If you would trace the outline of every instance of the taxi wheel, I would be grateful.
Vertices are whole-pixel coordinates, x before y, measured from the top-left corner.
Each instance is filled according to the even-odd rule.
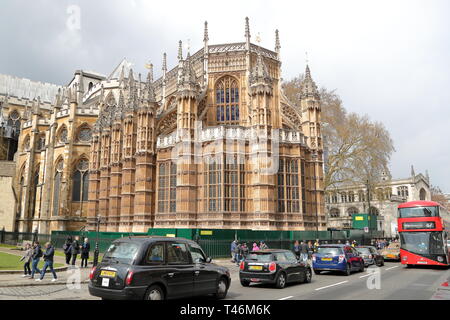
[[[360,272],[364,272],[365,267],[364,263],[361,263]]]
[[[284,272],[280,272],[280,273],[277,279],[276,283],[276,287],[279,289],[283,289],[285,287],[286,283],[286,276]]]
[[[314,270],[314,273],[317,275],[321,274],[321,271],[317,270]]]
[[[156,285],[152,285],[147,291],[145,296],[145,300],[165,300],[165,296],[164,292],[160,286]]]
[[[218,282],[217,289],[215,296],[218,299],[225,299],[228,289],[228,284],[226,279],[222,277],[223,278],[220,278]]]

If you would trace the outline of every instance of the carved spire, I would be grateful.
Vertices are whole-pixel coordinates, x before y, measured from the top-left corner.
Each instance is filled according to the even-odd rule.
[[[207,43],[209,41],[208,30],[208,23],[206,20],[204,23],[204,40],[203,38],[204,43]]]
[[[147,77],[147,79],[145,87],[146,98],[148,102],[155,102],[155,94],[153,86],[153,64],[150,63],[148,69],[149,69]]]
[[[250,39],[251,35],[250,34],[249,19],[247,16],[245,19],[245,37],[248,43],[249,41],[250,43]]]
[[[415,177],[415,172],[414,167],[415,166],[411,165],[411,177],[415,178],[413,177]]]
[[[163,59],[162,68],[163,74],[164,76],[167,71],[167,57],[166,53],[163,53]]]
[[[253,69],[250,74],[249,80],[251,86],[259,86],[257,85],[267,86],[271,87],[272,81],[272,80],[268,72],[268,70],[266,64],[264,63],[260,48],[258,45],[257,59],[256,63]],[[270,88],[265,88],[268,89]]]
[[[125,102],[124,98],[123,91],[124,90],[120,89],[119,94],[119,98],[116,109],[115,118],[117,120],[121,120],[123,117],[123,112],[125,108]]]
[[[316,85],[311,76],[309,65],[307,63],[305,73],[305,77],[301,85],[301,98],[305,98],[312,97],[318,99],[320,99],[318,90]]]
[[[279,32],[277,28],[275,31],[275,50],[279,55],[280,51],[281,46],[280,45]]]
[[[179,61],[183,60],[182,47],[182,42],[180,39],[178,49],[178,59]]]
[[[178,89],[182,96],[188,95],[194,97],[196,97],[198,93],[200,87],[196,80],[196,75],[192,65],[189,51],[187,57],[182,65],[179,71],[178,84]]]

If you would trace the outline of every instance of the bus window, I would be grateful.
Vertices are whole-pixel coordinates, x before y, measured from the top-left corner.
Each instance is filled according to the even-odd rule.
[[[439,207],[435,206],[437,207],[419,207],[401,208],[398,210],[400,219],[401,218],[424,217],[438,217],[439,215]]]

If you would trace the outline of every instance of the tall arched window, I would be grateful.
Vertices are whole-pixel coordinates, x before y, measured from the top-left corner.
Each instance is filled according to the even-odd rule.
[[[426,200],[426,192],[424,188],[421,188],[419,194],[420,201],[421,200],[423,201]]]
[[[37,168],[33,177],[31,193],[30,202],[29,216],[30,218],[34,217],[36,208],[37,189],[39,184],[39,167],[38,170]]]
[[[72,177],[73,184],[72,185],[72,202],[88,201],[88,184],[89,176],[88,169],[89,165],[88,164],[88,160],[82,158],[78,163],[74,170]]]
[[[240,117],[239,110],[239,91],[238,82],[234,78],[230,77],[225,77],[220,79],[216,85],[216,116],[217,122],[228,124],[234,124],[238,122]]]
[[[159,164],[158,175],[158,212],[164,213],[165,212],[176,212],[176,205],[177,165],[172,162],[163,162]]]
[[[53,192],[53,216],[58,216],[59,214],[60,191],[61,187],[61,183],[63,166],[63,161],[61,160],[56,164],[55,171],[54,181]]]

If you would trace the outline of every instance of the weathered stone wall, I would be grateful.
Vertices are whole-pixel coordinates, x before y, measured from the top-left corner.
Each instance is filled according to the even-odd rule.
[[[15,162],[9,161],[0,161],[0,230],[4,227],[6,231],[13,231],[14,227],[15,198],[15,195],[13,189],[13,179],[15,171]]]

